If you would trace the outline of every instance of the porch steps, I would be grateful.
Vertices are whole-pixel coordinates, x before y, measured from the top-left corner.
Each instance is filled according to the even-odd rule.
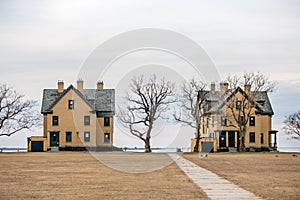
[[[233,153],[237,152],[237,148],[229,147],[228,146],[228,151],[232,153]]]
[[[58,152],[59,151],[59,147],[50,147],[50,151],[53,152]]]

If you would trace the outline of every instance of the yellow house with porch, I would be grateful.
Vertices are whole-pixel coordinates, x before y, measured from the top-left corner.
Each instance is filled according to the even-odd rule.
[[[240,107],[242,102],[248,101],[247,92],[251,93],[251,86],[248,85],[243,89],[239,87],[233,90],[228,90],[228,83],[220,83],[220,91],[215,91],[215,84],[211,84],[211,90],[198,92],[198,101],[199,103],[201,98],[202,103],[199,109],[199,114],[201,114],[201,118],[198,132],[191,142],[191,150],[193,151],[198,139],[198,150],[201,152],[234,152],[239,151],[241,135],[236,120],[232,119],[235,117],[231,112],[239,112]],[[272,130],[272,117],[274,114],[267,92],[261,91],[255,94],[253,101],[254,106],[250,112],[251,113],[245,125],[247,127],[244,139],[244,142],[246,151],[277,151],[277,145],[276,130]],[[231,103],[235,106],[232,110],[227,109],[227,103]],[[197,135],[201,136],[197,139]]]
[[[100,151],[118,149],[113,146],[113,124],[115,109],[115,89],[103,89],[103,82],[97,82],[97,89],[84,89],[84,82],[80,79],[77,83],[77,88],[71,85],[65,89],[63,81],[58,81],[57,88],[55,89],[44,89],[41,112],[43,115],[43,136],[39,137],[28,137],[28,151],[66,150],[91,150]]]

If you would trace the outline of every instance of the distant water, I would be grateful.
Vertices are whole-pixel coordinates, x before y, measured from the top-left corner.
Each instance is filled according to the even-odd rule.
[[[5,148],[7,147],[1,148],[0,146],[0,152],[27,152],[27,148]]]
[[[168,153],[181,151],[182,152],[188,152],[191,150],[188,148],[152,148],[152,152],[155,153]],[[0,152],[27,152],[27,148],[7,148],[5,147],[1,148],[0,146]],[[144,152],[144,148],[126,148],[126,151],[131,152]],[[121,148],[123,149],[124,152],[125,150],[125,148]]]
[[[155,153],[168,153],[181,151],[182,152],[190,152],[190,148],[152,148],[152,152]],[[0,146],[0,152],[27,152],[27,148],[5,148],[7,147],[1,148]],[[299,152],[300,154],[300,147],[278,147],[278,151],[281,152]],[[127,148],[126,151],[131,152],[144,152],[144,148]],[[122,149],[125,150],[125,148]]]
[[[183,152],[190,152],[190,148],[151,148],[153,154],[154,153],[166,153]],[[132,152],[143,152],[145,151],[144,148],[123,148],[122,147],[123,151]]]
[[[278,151],[281,152],[300,152],[300,147],[278,147]]]

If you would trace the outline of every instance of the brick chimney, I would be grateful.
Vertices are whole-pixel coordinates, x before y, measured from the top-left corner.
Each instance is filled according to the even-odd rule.
[[[246,84],[245,86],[244,84],[244,90],[247,95],[249,95],[251,91],[251,85],[250,84]]]
[[[64,90],[64,82],[62,80],[58,80],[58,84],[57,82],[58,88],[58,93],[62,93]]]
[[[211,93],[214,94],[215,92],[215,83],[211,83]]]
[[[221,96],[225,94],[228,90],[228,85],[230,84],[226,83],[220,83],[220,94]]]
[[[84,81],[80,79],[77,81],[77,90],[81,92],[83,95],[83,85]]]
[[[97,90],[102,90],[104,88],[104,84],[103,81],[99,81],[97,84]]]

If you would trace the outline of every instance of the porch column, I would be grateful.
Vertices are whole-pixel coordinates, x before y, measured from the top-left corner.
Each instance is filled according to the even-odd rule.
[[[237,135],[238,136],[237,132],[236,131],[234,132],[235,136],[235,148],[237,148],[238,139]]]
[[[270,130],[269,133],[269,147],[271,147],[274,149],[272,150],[277,150],[277,132],[279,131],[275,130]],[[272,146],[272,135],[275,135],[273,136],[274,138],[274,142]]]
[[[226,148],[228,148],[229,144],[228,138],[229,139],[228,135],[228,131],[227,130],[225,135],[226,135],[225,139],[226,137]]]
[[[274,150],[277,150],[277,132],[274,132]]]

